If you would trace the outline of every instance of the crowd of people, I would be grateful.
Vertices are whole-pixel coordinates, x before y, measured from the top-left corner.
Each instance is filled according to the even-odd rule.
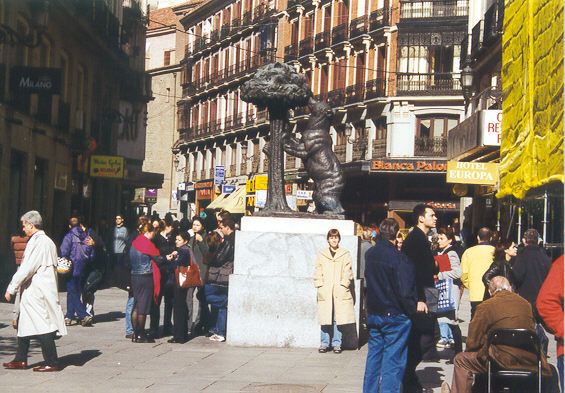
[[[486,338],[496,328],[520,328],[535,331],[540,340],[544,376],[553,373],[546,359],[548,341],[546,330],[554,334],[558,344],[557,369],[563,386],[563,256],[553,263],[539,244],[539,233],[534,229],[527,230],[520,246],[509,240],[500,238],[488,228],[478,229],[475,245],[464,249],[451,226],[437,228],[437,218],[431,206],[417,205],[413,210],[414,225],[404,237],[398,223],[394,218],[383,219],[376,231],[365,227],[360,238],[360,274],[365,282],[365,305],[368,351],[363,388],[364,392],[403,392],[424,392],[415,370],[423,359],[437,357],[437,349],[451,349],[454,372],[452,384],[443,383],[442,392],[470,392],[474,374],[485,374],[488,353],[503,367],[536,368],[532,354],[500,348],[487,353]],[[14,360],[3,365],[10,369],[26,368],[30,338],[39,339],[46,362],[34,371],[56,371],[60,369],[54,339],[72,325],[91,326],[94,313],[94,294],[103,279],[127,292],[125,307],[125,337],[135,343],[149,343],[160,337],[170,337],[169,343],[182,344],[199,335],[207,335],[212,341],[223,342],[226,338],[229,275],[233,273],[236,223],[229,211],[217,215],[217,228],[207,228],[201,218],[177,220],[169,213],[163,218],[141,215],[129,231],[122,215],[115,215],[115,226],[103,237],[87,226],[83,218],[75,213],[69,221],[69,228],[58,248],[42,229],[42,220],[39,212],[31,211],[21,217],[23,233],[11,239],[18,268],[4,296],[9,301],[16,297],[13,325],[18,331],[18,349]],[[355,323],[354,298],[351,291],[354,278],[351,251],[340,247],[341,235],[336,228],[327,233],[328,247],[321,249],[316,256],[313,282],[317,295],[320,341],[319,352],[342,353],[342,326]],[[72,269],[63,278],[67,292],[67,310],[63,315],[57,292],[57,257],[72,260]],[[465,287],[469,292],[471,317],[465,350],[457,313]],[[146,330],[147,315],[150,320]]]

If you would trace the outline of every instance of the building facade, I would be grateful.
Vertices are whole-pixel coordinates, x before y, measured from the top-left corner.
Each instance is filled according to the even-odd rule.
[[[194,34],[195,42],[188,45],[186,58],[187,78],[179,108],[185,108],[179,123],[186,125],[181,135],[183,150],[187,155],[187,179],[194,182],[213,179],[212,169],[220,162],[233,177],[266,172],[266,162],[262,150],[268,130],[266,114],[239,99],[236,88],[265,62],[282,61],[291,64],[307,78],[315,98],[329,103],[335,111],[330,132],[334,143],[334,150],[343,166],[346,182],[342,202],[349,217],[363,223],[374,223],[390,214],[404,221],[415,202],[438,202],[438,211],[457,212],[456,201],[445,181],[447,135],[465,116],[460,80],[460,51],[467,29],[468,1],[384,1],[380,0],[322,1],[282,1],[234,3],[187,15],[183,25]],[[292,201],[297,191],[310,187],[300,160],[286,156],[287,199]],[[308,108],[297,108],[291,115],[292,131],[299,133],[307,124]],[[277,44],[270,51],[270,41]],[[263,17],[261,7],[268,10]]]
[[[179,139],[177,125],[177,98],[181,97],[182,92],[181,81],[181,61],[184,57],[185,46],[188,41],[187,36],[179,20],[202,1],[177,1],[172,6],[164,8],[150,9],[146,40],[146,70],[151,78],[151,84],[153,100],[148,103],[147,110],[147,119],[145,155],[143,166],[144,171],[164,174],[163,186],[157,190],[156,202],[151,206],[152,211],[157,212],[162,218],[168,211],[180,216],[179,208],[180,202],[177,196],[178,184],[184,182],[185,158],[182,154],[173,154],[172,149],[175,142]]]
[[[145,19],[136,1],[123,2],[118,0],[96,1],[57,0],[28,2],[0,1],[0,28],[2,35],[0,46],[0,181],[3,185],[0,190],[0,208],[6,213],[0,225],[0,255],[6,263],[1,268],[11,270],[7,238],[20,230],[19,218],[26,210],[37,209],[43,214],[46,231],[57,241],[66,229],[69,216],[75,209],[87,218],[92,226],[107,215],[127,208],[131,183],[143,182],[140,157],[135,147],[144,139],[144,122],[145,104],[150,94],[148,80],[143,70],[144,62]],[[107,161],[118,165],[123,177],[99,177],[104,171],[88,172],[92,156],[112,157]],[[120,155],[124,162],[113,160]]]

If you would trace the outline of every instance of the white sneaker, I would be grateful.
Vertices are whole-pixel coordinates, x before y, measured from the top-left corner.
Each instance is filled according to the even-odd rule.
[[[437,348],[446,349],[444,348],[449,348],[450,346],[449,342],[445,341],[447,340],[440,339],[436,345]]]
[[[215,334],[214,334],[208,338],[212,341],[220,342],[224,342],[225,341],[225,337]]]

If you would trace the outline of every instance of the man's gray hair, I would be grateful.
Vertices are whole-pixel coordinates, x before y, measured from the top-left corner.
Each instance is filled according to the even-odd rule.
[[[42,229],[43,225],[43,221],[41,216],[39,212],[34,210],[26,212],[21,218],[20,221],[24,221],[33,225],[38,229]]]
[[[503,276],[495,276],[490,280],[488,289],[491,296],[498,292],[502,290],[512,291],[511,286],[508,280],[508,279]]]

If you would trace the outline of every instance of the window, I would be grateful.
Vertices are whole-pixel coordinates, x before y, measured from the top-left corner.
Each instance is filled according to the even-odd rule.
[[[174,50],[168,50],[164,51],[164,61],[163,65],[165,66],[169,66],[171,63],[171,55],[173,51]]]
[[[459,122],[459,116],[455,115],[434,115],[430,116],[420,117],[417,120],[417,137],[427,138],[447,137],[448,131],[456,126]]]

